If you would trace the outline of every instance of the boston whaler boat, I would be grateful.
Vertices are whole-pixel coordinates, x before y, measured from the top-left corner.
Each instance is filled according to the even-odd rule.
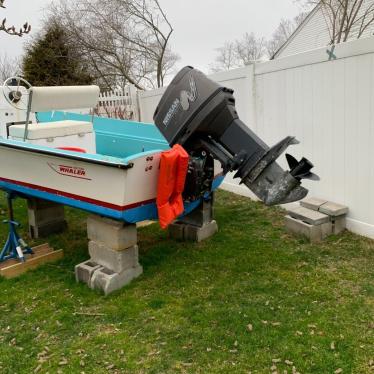
[[[65,87],[28,87],[26,123],[7,126],[7,138],[0,139],[0,189],[26,197],[34,197],[59,203],[130,223],[157,218],[156,196],[161,153],[175,144],[181,144],[190,155],[189,168],[184,195],[186,214],[198,206],[202,198],[218,188],[227,172],[234,171],[253,192],[268,205],[290,202],[303,198],[308,191],[299,185],[303,178],[317,179],[310,171],[313,165],[305,158],[299,162],[288,155],[291,171],[283,171],[275,161],[288,146],[297,142],[290,136],[272,148],[268,147],[238,119],[231,90],[221,87],[207,78],[197,70],[187,67],[180,72],[168,88],[155,114],[156,125],[97,117],[66,112],[61,110],[94,107],[99,99],[99,88],[95,86]],[[13,105],[18,99],[18,91],[16,86],[5,86],[6,97]],[[30,123],[31,113],[35,113],[39,123]]]
[[[44,112],[52,110],[94,107],[98,101],[99,91],[98,87],[30,87],[31,103],[27,109],[31,112],[38,112],[39,124],[18,124],[8,127],[8,139],[0,139],[0,189],[27,197],[35,197],[63,204],[119,220],[134,223],[148,219],[157,219],[156,197],[158,172],[161,152],[169,148],[166,141],[154,125],[62,112]],[[186,204],[186,210],[190,211],[197,203]],[[215,188],[222,180],[221,176],[215,180]]]

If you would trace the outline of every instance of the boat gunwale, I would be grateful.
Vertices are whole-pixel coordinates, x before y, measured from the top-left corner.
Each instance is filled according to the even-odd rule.
[[[0,147],[10,148],[28,152],[47,155],[79,161],[98,165],[111,167],[119,169],[125,170],[133,168],[134,164],[132,163],[125,164],[120,162],[116,163],[111,161],[88,158],[89,157],[83,157],[69,153],[61,152],[61,150],[55,149],[47,150],[49,149],[42,149],[34,148],[20,144],[9,143],[5,141],[0,141]]]

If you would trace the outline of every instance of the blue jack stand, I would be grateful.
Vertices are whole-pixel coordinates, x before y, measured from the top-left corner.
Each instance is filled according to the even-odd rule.
[[[16,196],[12,193],[7,192],[7,196],[9,219],[2,222],[9,225],[9,234],[5,245],[2,250],[0,254],[0,263],[10,259],[18,259],[22,262],[25,262],[24,254],[33,254],[32,250],[17,233],[16,229],[20,227],[20,224],[14,220],[14,214],[12,202]]]

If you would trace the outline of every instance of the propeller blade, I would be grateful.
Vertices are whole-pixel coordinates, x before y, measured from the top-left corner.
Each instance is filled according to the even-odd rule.
[[[292,170],[298,166],[299,164],[299,163],[296,158],[289,154],[286,154],[286,158],[290,169]]]
[[[301,179],[305,179],[315,181],[320,181],[320,177],[314,173],[310,172],[299,176]]]
[[[311,172],[311,171],[314,166],[308,159],[304,158],[303,158],[299,161],[298,162],[296,158],[289,154],[286,154],[286,158],[290,168],[290,171],[291,175],[300,180],[302,179],[306,179],[314,181],[319,181],[320,179],[317,175]]]

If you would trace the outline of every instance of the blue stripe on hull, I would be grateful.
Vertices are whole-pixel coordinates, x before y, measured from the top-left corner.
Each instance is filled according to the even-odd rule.
[[[157,220],[158,216],[156,203],[152,203],[122,211],[115,210],[97,205],[50,193],[6,182],[0,182],[0,189],[7,191],[17,192],[23,195],[42,199],[55,202],[64,205],[79,209],[96,214],[114,219],[124,221],[130,223],[135,223],[147,220]],[[185,204],[185,210],[184,215],[189,213],[196,209],[201,200],[199,200],[194,202]],[[216,190],[223,181],[224,177],[219,177],[214,180],[212,190]]]

